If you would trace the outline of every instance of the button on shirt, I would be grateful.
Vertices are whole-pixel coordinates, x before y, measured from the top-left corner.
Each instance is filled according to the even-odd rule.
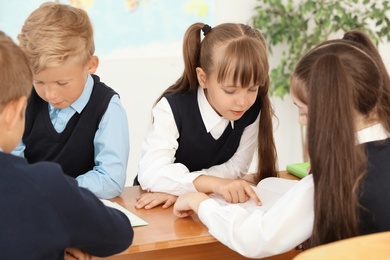
[[[114,95],[111,100],[104,115],[101,120],[94,139],[95,157],[95,167],[86,173],[77,177],[76,179],[81,187],[87,188],[100,198],[107,199],[118,196],[122,192],[126,179],[126,172],[129,153],[129,136],[127,116],[118,96]],[[80,97],[69,107],[62,109],[57,109],[48,103],[50,119],[55,129],[58,133],[62,133],[68,122],[75,113],[81,113],[88,102],[92,92],[94,82],[92,76],[88,75],[84,89]],[[22,156],[25,146],[22,141],[17,148],[12,153],[16,155]]]
[[[186,166],[180,163],[174,163],[175,159],[175,153],[179,145],[177,141],[179,134],[170,105],[166,99],[162,98],[155,106],[152,110],[153,122],[150,126],[146,137],[142,146],[142,156],[139,165],[138,179],[143,189],[155,192],[164,192],[177,195],[196,190],[193,184],[194,179],[201,175],[207,175],[225,178],[236,179],[245,175],[248,171],[253,158],[254,151],[257,146],[257,138],[259,123],[259,115],[254,123],[246,127],[240,140],[239,146],[233,157],[223,164],[214,166],[200,171],[190,172]],[[201,116],[207,131],[216,139],[220,137],[229,123],[234,129],[234,123],[220,116],[211,106],[207,100],[203,88],[198,87],[197,97]]]

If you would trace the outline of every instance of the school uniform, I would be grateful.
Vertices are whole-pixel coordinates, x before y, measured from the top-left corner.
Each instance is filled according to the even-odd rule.
[[[33,88],[26,112],[26,125],[21,144],[12,152],[16,155],[22,155],[31,163],[42,161],[52,161],[60,164],[65,174],[77,179],[80,186],[87,188],[99,197],[107,199],[120,195],[125,184],[127,163],[129,152],[129,142],[127,118],[124,109],[121,104],[117,93],[100,81],[99,77],[95,75],[88,75],[86,84],[80,97],[69,107],[62,109],[57,109],[39,97]]]
[[[102,202],[87,189],[79,188],[77,182],[72,178],[65,175],[58,164],[47,162],[42,162],[30,164],[23,158],[0,152],[0,189],[2,193],[0,197],[0,243],[1,259],[64,259],[64,249],[69,247],[78,248],[96,256],[104,257],[124,251],[132,243],[133,231],[129,219],[121,212],[115,209],[104,206]]]
[[[387,206],[390,205],[390,195],[389,191],[390,183],[390,139],[388,138],[379,141],[371,138],[364,144],[366,151],[368,164],[367,167],[367,172],[364,178],[363,193],[361,196],[360,201],[362,207],[360,210],[360,233],[361,235],[385,231],[390,231],[390,208]],[[381,129],[378,126],[372,130],[376,133],[380,133]]]
[[[200,204],[198,212],[199,218],[208,228],[210,233],[218,240],[230,248],[247,257],[260,258],[287,252],[306,240],[311,236],[314,219],[314,184],[312,175],[308,175],[293,185],[271,205],[244,207],[239,204],[222,205],[213,199],[207,199]],[[359,143],[365,146],[368,158],[368,167],[366,176],[363,183],[364,193],[360,200],[362,206],[360,224],[361,234],[365,234],[384,231],[390,231],[390,212],[388,208],[390,197],[388,193],[388,188],[390,181],[390,142],[389,135],[380,123],[358,132]],[[272,189],[277,190],[287,181],[281,178],[273,183]]]
[[[260,109],[261,105],[259,99],[239,120],[230,121],[218,115],[207,101],[203,88],[199,86],[197,90],[186,93],[179,93],[167,95],[156,104],[152,110],[153,120],[142,146],[142,157],[139,164],[138,179],[143,189],[154,192],[165,192],[176,195],[196,190],[192,181],[200,175],[206,175],[234,179],[240,178],[248,172],[257,144],[257,139]]]

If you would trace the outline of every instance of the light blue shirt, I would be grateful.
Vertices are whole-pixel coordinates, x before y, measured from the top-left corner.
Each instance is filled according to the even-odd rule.
[[[95,166],[89,171],[81,175],[76,178],[80,187],[87,188],[100,198],[109,199],[120,195],[126,182],[126,173],[130,147],[129,142],[129,133],[127,116],[125,110],[120,101],[118,95],[114,95],[111,100],[106,111],[101,120],[94,139],[95,161]],[[57,132],[60,133],[64,130],[69,120],[76,112],[80,114],[88,102],[92,92],[94,82],[92,76],[88,75],[86,84],[80,97],[69,107],[62,109],[57,109],[49,104],[49,115],[52,123]],[[25,144],[21,141],[17,148],[11,153],[15,155],[24,156]]]

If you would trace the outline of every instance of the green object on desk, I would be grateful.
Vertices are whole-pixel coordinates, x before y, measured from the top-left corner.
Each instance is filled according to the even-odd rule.
[[[304,163],[300,163],[290,164],[286,166],[286,170],[290,173],[300,178],[303,178],[308,175],[308,167],[310,167],[310,162],[302,162]]]

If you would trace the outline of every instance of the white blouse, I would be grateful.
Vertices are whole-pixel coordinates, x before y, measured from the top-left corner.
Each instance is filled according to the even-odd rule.
[[[143,189],[154,192],[166,192],[174,195],[178,195],[196,190],[193,184],[194,179],[201,175],[207,175],[225,178],[235,179],[243,177],[248,172],[257,144],[257,138],[259,122],[259,115],[254,123],[246,127],[240,140],[239,146],[235,154],[226,163],[209,168],[194,172],[190,172],[186,166],[180,163],[174,163],[176,151],[179,145],[177,141],[179,134],[170,105],[166,99],[162,98],[154,107],[152,110],[153,121],[149,128],[147,135],[142,145],[142,156],[139,164],[138,175],[138,179]],[[208,132],[216,139],[220,137],[229,123],[234,127],[234,122],[226,119],[217,114],[208,102],[203,90],[200,86],[198,89],[198,103],[202,119]]]
[[[261,206],[257,206],[251,201],[241,204],[231,204],[227,203],[213,195],[211,199],[207,199],[200,204],[198,212],[199,217],[204,224],[208,227],[210,233],[218,240],[233,250],[247,257],[257,258],[261,258],[286,252],[292,249],[310,237],[312,232],[314,217],[314,185],[312,175],[309,175],[298,181],[275,178],[268,178],[261,181],[254,189],[264,204]],[[357,135],[358,143],[362,143],[386,139],[389,135],[380,123],[359,131]]]

